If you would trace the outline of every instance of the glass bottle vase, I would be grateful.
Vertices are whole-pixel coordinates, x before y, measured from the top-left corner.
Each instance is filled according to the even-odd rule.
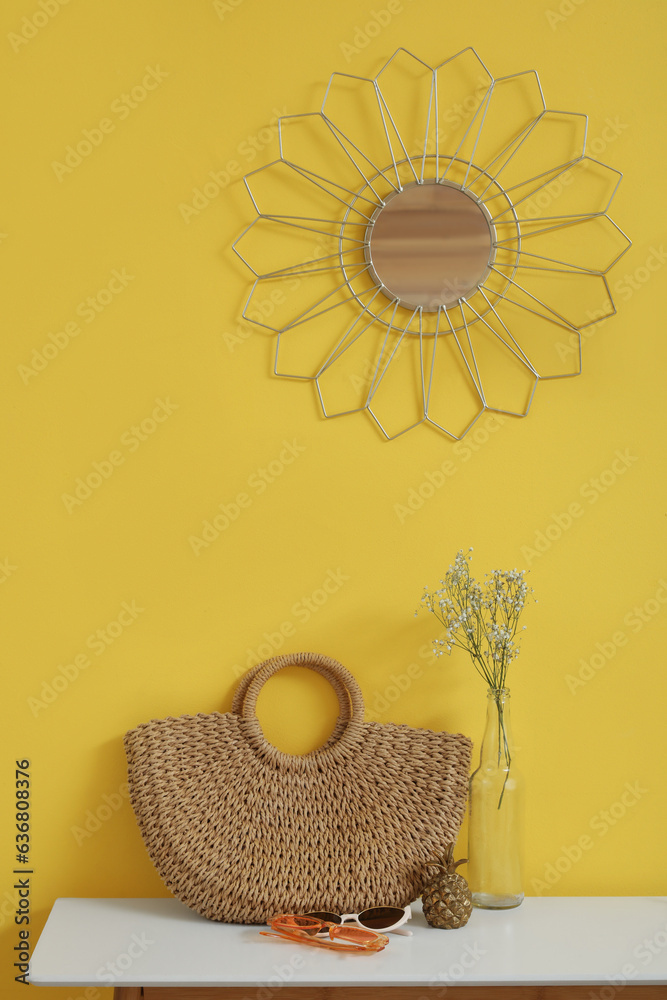
[[[523,781],[515,763],[510,714],[510,694],[507,688],[488,690],[486,724],[480,754],[480,764],[471,776],[469,786],[469,816],[468,879],[474,907],[497,909],[516,907],[523,901],[524,893],[522,888],[524,796]]]

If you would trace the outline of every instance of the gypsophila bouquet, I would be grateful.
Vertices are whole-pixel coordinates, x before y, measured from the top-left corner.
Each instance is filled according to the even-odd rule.
[[[519,655],[520,650],[517,635],[521,613],[532,590],[525,582],[525,572],[516,569],[507,571],[495,570],[486,575],[483,585],[470,575],[468,565],[472,558],[470,547],[467,557],[460,549],[439,588],[431,593],[426,586],[420,606],[435,615],[445,628],[445,637],[433,640],[435,655],[449,653],[456,646],[468,652],[477,671],[486,681],[493,693],[498,712],[498,760],[504,759],[506,764],[505,777],[498,801],[498,810],[501,806],[511,766],[511,758],[503,706],[503,696],[509,664]]]
[[[507,571],[495,570],[486,575],[483,585],[470,575],[468,564],[472,558],[472,547],[467,556],[460,549],[439,588],[431,593],[425,586],[420,606],[434,614],[445,628],[445,638],[433,640],[436,655],[450,652],[455,645],[470,653],[474,667],[493,690],[504,689],[508,665],[520,654],[518,635],[520,615],[532,590],[525,582],[525,571],[511,570]]]

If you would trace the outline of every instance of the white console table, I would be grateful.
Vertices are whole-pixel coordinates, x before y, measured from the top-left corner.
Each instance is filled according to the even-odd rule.
[[[467,927],[446,932],[428,927],[418,904],[413,904],[412,937],[393,936],[383,953],[346,955],[259,936],[259,927],[215,923],[198,916],[175,899],[104,899],[60,898],[55,903],[32,957],[29,978],[33,985],[76,988],[113,986],[118,1000],[355,1000],[551,1000],[667,1000],[667,897],[558,897],[526,899],[519,908],[501,912],[474,910]]]

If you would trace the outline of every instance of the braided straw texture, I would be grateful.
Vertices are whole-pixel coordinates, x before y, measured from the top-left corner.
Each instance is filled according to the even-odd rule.
[[[358,912],[371,905],[406,905],[421,895],[423,865],[455,840],[464,814],[472,743],[467,737],[388,723],[363,722],[363,699],[355,678],[335,660],[311,652],[269,659],[245,675],[237,690],[232,711],[150,721],[127,733],[124,738],[132,803],[146,848],[163,881],[177,898],[207,918],[226,922],[263,923],[276,914],[324,909],[340,913]],[[283,753],[265,740],[254,710],[261,685],[280,668],[298,663],[322,674],[334,685],[342,711],[332,736],[324,746],[302,757]]]

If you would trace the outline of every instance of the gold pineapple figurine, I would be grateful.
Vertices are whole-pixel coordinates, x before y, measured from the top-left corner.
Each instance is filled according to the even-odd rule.
[[[466,880],[455,871],[458,866],[465,863],[467,859],[453,861],[454,845],[449,843],[443,856],[427,863],[427,867],[439,868],[438,874],[424,886],[422,893],[423,912],[429,924],[434,927],[444,929],[453,929],[463,927],[469,919],[472,911],[471,891]]]

